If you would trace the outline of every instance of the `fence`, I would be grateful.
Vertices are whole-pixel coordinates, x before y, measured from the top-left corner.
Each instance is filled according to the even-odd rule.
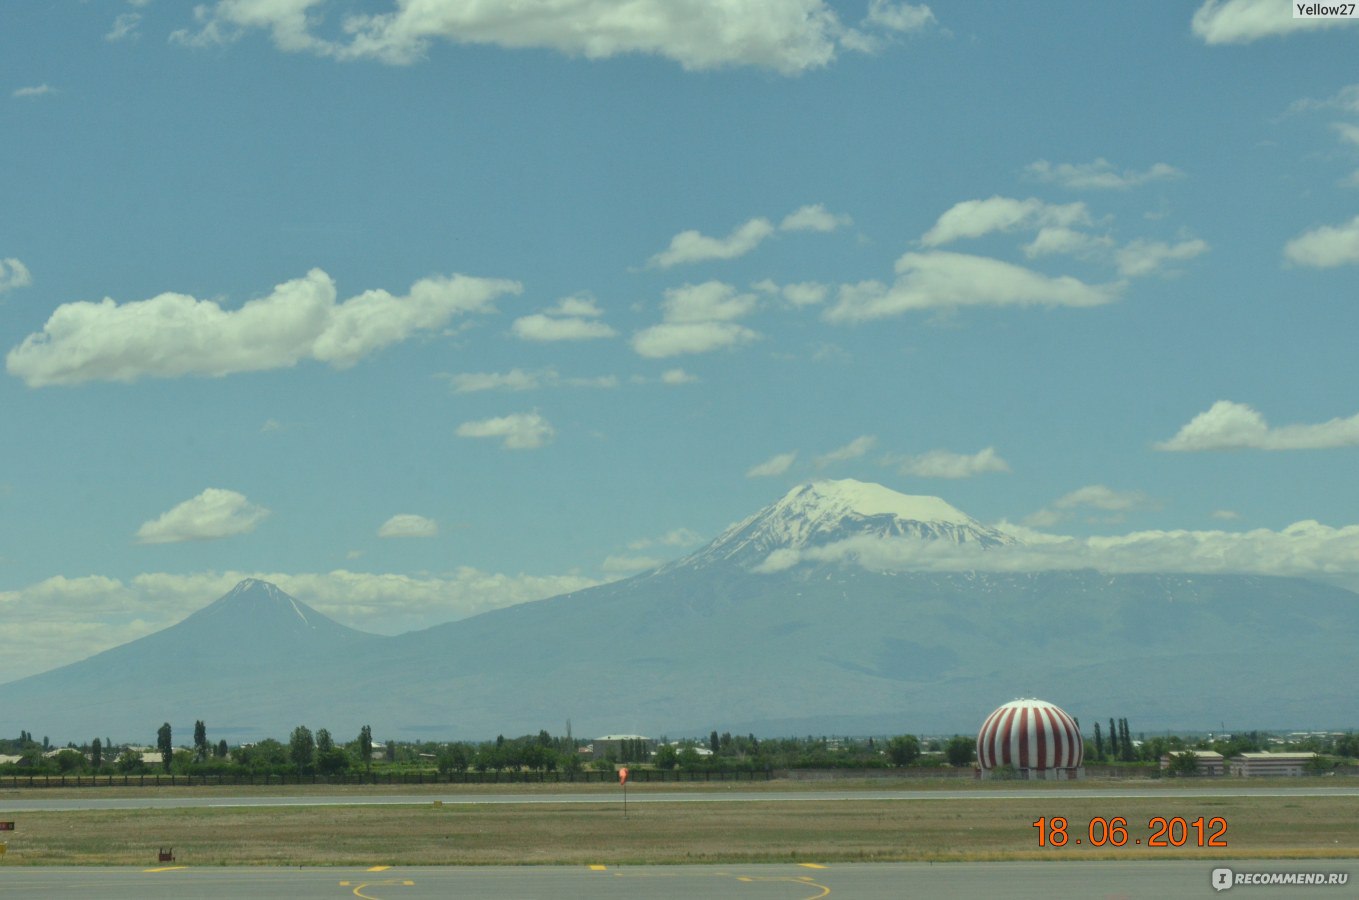
[[[442,772],[388,772],[354,773],[338,776],[278,774],[177,775],[171,774],[45,775],[0,775],[0,787],[21,788],[245,786],[318,785],[408,785],[546,783],[616,783],[618,778],[614,771],[582,771],[574,773],[551,771],[524,771],[480,772]],[[629,780],[633,782],[696,782],[765,781],[774,778],[773,771],[722,771],[630,769]]]

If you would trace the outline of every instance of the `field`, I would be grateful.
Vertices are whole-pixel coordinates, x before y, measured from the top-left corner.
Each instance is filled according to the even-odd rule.
[[[617,786],[490,786],[484,789],[381,791],[410,797],[410,805],[363,805],[114,810],[4,813],[24,800],[62,796],[124,798],[158,791],[0,791],[0,818],[17,821],[0,865],[154,865],[159,847],[172,847],[181,865],[621,864],[1141,858],[1152,859],[1283,857],[1296,858],[1359,857],[1359,822],[1354,795],[1310,797],[1138,797],[1120,800],[1052,795],[1044,785],[1032,786],[1032,799],[997,799],[992,786],[976,786],[966,799],[854,800],[817,799],[817,789],[929,790],[918,782],[803,785],[776,782],[755,787],[755,791],[805,791],[807,800],[712,803],[642,802],[648,793],[674,794],[676,785],[634,786],[625,819]],[[1192,826],[1184,846],[1149,847],[1152,818],[1224,819],[1226,847],[1200,848]],[[485,793],[535,795],[568,792],[598,803],[470,804],[452,802]],[[373,788],[244,790],[220,788],[220,795],[370,796]],[[1067,818],[1067,847],[1040,847],[1035,819]],[[1127,846],[1090,846],[1106,835],[1092,819],[1126,818]],[[685,793],[752,793],[751,785],[685,787]],[[216,789],[190,789],[195,796],[211,795]],[[1182,837],[1179,830],[1166,835],[1167,843]]]

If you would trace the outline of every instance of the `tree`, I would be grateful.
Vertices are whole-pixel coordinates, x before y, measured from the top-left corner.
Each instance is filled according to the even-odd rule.
[[[1104,755],[1104,750],[1103,741],[1101,733],[1100,725],[1097,721],[1094,726],[1095,748],[1095,759],[1103,759]]]
[[[950,766],[961,767],[971,764],[975,751],[975,744],[974,740],[965,736],[954,736],[949,741],[945,749],[946,758]]]
[[[673,745],[669,744],[662,744],[655,752],[653,759],[655,766],[659,769],[666,770],[670,770],[675,768],[679,761],[678,753]]]
[[[293,730],[290,740],[289,749],[289,758],[300,775],[310,773],[314,767],[316,746],[312,733],[307,727],[300,725]]]
[[[91,765],[93,769],[97,771],[102,765],[103,746],[101,742],[100,738],[96,737],[91,744]]]
[[[714,755],[718,754],[720,750],[720,741],[719,736],[716,730],[713,730],[710,735],[709,748]]]
[[[908,766],[919,758],[921,753],[921,747],[918,738],[913,735],[904,735],[891,738],[887,745],[887,754],[893,765],[899,767]]]
[[[225,739],[221,739],[216,746],[215,757],[219,759],[226,759],[228,755],[229,751],[228,745]]]
[[[1169,754],[1169,763],[1167,771],[1172,775],[1183,776],[1190,776],[1199,774],[1197,755],[1190,751]]]
[[[173,756],[172,730],[170,725],[167,721],[158,729],[157,736],[157,747],[161,755],[163,767],[166,772],[169,772]]]
[[[207,758],[209,751],[209,746],[207,740],[205,723],[201,720],[196,720],[194,728],[194,758],[196,762],[202,762]]]
[[[358,741],[359,745],[359,754],[365,769],[371,769],[371,761],[373,748],[371,726],[366,724],[361,727]]]

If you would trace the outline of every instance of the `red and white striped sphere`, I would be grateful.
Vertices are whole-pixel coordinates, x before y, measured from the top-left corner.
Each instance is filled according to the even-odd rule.
[[[1007,765],[1019,770],[1075,769],[1083,764],[1083,741],[1075,720],[1056,705],[1038,699],[1018,699],[997,708],[985,721],[977,737],[977,760],[983,771]]]

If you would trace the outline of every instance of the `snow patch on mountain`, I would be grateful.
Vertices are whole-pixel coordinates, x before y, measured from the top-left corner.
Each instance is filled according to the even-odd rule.
[[[847,479],[820,481],[795,487],[777,502],[727,529],[709,545],[662,570],[736,563],[754,571],[779,571],[797,564],[808,551],[863,538],[933,541],[986,549],[1019,544],[1018,538],[976,520],[937,497],[902,494],[878,484]]]

